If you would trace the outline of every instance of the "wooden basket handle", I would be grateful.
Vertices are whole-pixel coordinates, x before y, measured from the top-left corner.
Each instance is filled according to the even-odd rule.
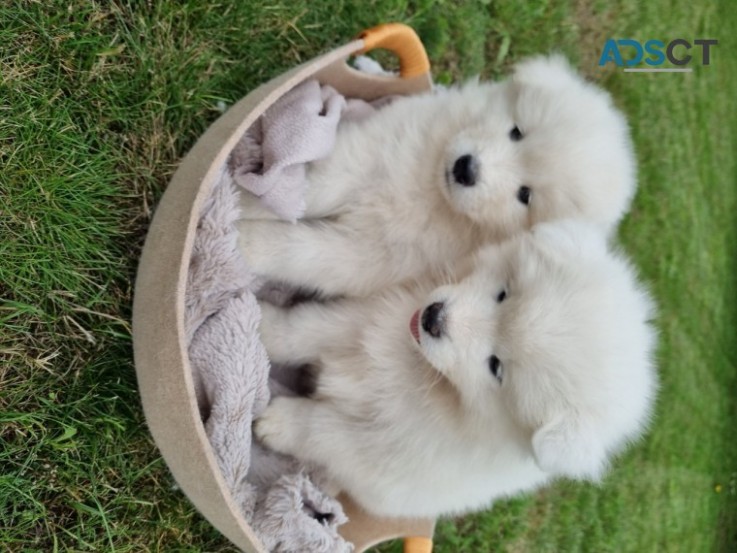
[[[403,545],[403,553],[432,553],[433,545],[432,539],[428,537],[413,536],[411,537],[405,537]]]
[[[363,31],[358,37],[364,41],[364,49],[359,53],[365,53],[371,50],[379,48],[387,49],[398,55],[400,66],[400,77],[409,78],[429,73],[430,69],[430,64],[427,54],[421,41],[415,31],[409,26],[399,23],[386,23]]]

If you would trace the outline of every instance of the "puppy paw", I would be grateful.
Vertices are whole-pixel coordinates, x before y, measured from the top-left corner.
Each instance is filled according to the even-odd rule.
[[[278,252],[274,251],[274,247],[270,244],[267,227],[274,222],[259,220],[241,220],[236,223],[238,231],[238,245],[242,255],[250,267],[257,273],[262,274],[266,274],[271,270],[270,266],[270,262]]]
[[[275,328],[279,325],[284,325],[285,309],[266,301],[260,301],[259,305],[261,312],[261,323],[265,328],[260,330],[262,332],[271,330]]]
[[[294,455],[299,448],[299,427],[300,423],[299,416],[299,400],[283,397],[276,397],[269,405],[261,416],[254,422],[253,431],[256,437],[269,448],[282,453]]]
[[[287,323],[287,317],[284,309],[266,302],[262,302],[259,304],[261,311],[261,320],[259,330],[260,338],[267,352],[268,357],[272,362],[281,363],[290,361],[288,346],[290,333]]]

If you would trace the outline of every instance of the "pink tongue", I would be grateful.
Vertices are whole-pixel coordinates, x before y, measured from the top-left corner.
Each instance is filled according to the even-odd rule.
[[[414,338],[418,343],[420,342],[419,329],[419,320],[420,310],[417,310],[413,315],[410,321],[410,329],[411,333]]]

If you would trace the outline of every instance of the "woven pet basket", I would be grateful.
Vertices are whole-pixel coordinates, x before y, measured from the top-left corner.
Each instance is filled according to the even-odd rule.
[[[407,95],[428,91],[431,85],[428,60],[419,38],[410,28],[399,24],[387,24],[366,31],[356,40],[292,69],[256,89],[233,106],[205,132],[181,163],[159,204],[149,230],[138,269],[133,310],[133,341],[136,370],[145,416],[154,440],[179,485],[198,510],[223,534],[245,552],[265,553],[265,549],[236,507],[220,473],[199,414],[185,339],[184,316],[185,289],[193,242],[200,211],[231,151],[248,127],[277,100],[293,87],[310,78],[332,86],[345,96],[370,100],[389,95]],[[341,535],[355,544],[358,553],[382,541],[403,537],[406,552],[423,553],[431,551],[434,520],[381,519],[367,515],[346,499],[343,505],[351,521],[341,527]],[[348,57],[376,48],[392,50],[400,60],[400,77],[370,75],[351,69],[346,62]]]

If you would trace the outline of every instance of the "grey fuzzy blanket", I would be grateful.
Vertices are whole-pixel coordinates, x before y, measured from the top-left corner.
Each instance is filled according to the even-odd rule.
[[[251,439],[251,423],[267,406],[271,392],[283,394],[283,386],[269,380],[269,363],[258,333],[260,313],[255,294],[270,287],[250,270],[238,252],[234,223],[238,217],[239,184],[247,187],[268,207],[283,218],[293,220],[301,214],[306,183],[304,164],[327,154],[332,147],[338,122],[341,116],[364,117],[375,109],[364,103],[347,102],[335,91],[313,81],[301,84],[275,104],[246,134],[235,149],[202,211],[190,264],[186,297],[186,331],[198,402],[207,433],[227,485],[244,515],[270,552],[343,553],[354,549],[338,535],[337,529],[346,519],[340,504],[320,490],[309,470],[296,461],[265,449]],[[284,294],[284,290],[271,287],[271,294]]]

